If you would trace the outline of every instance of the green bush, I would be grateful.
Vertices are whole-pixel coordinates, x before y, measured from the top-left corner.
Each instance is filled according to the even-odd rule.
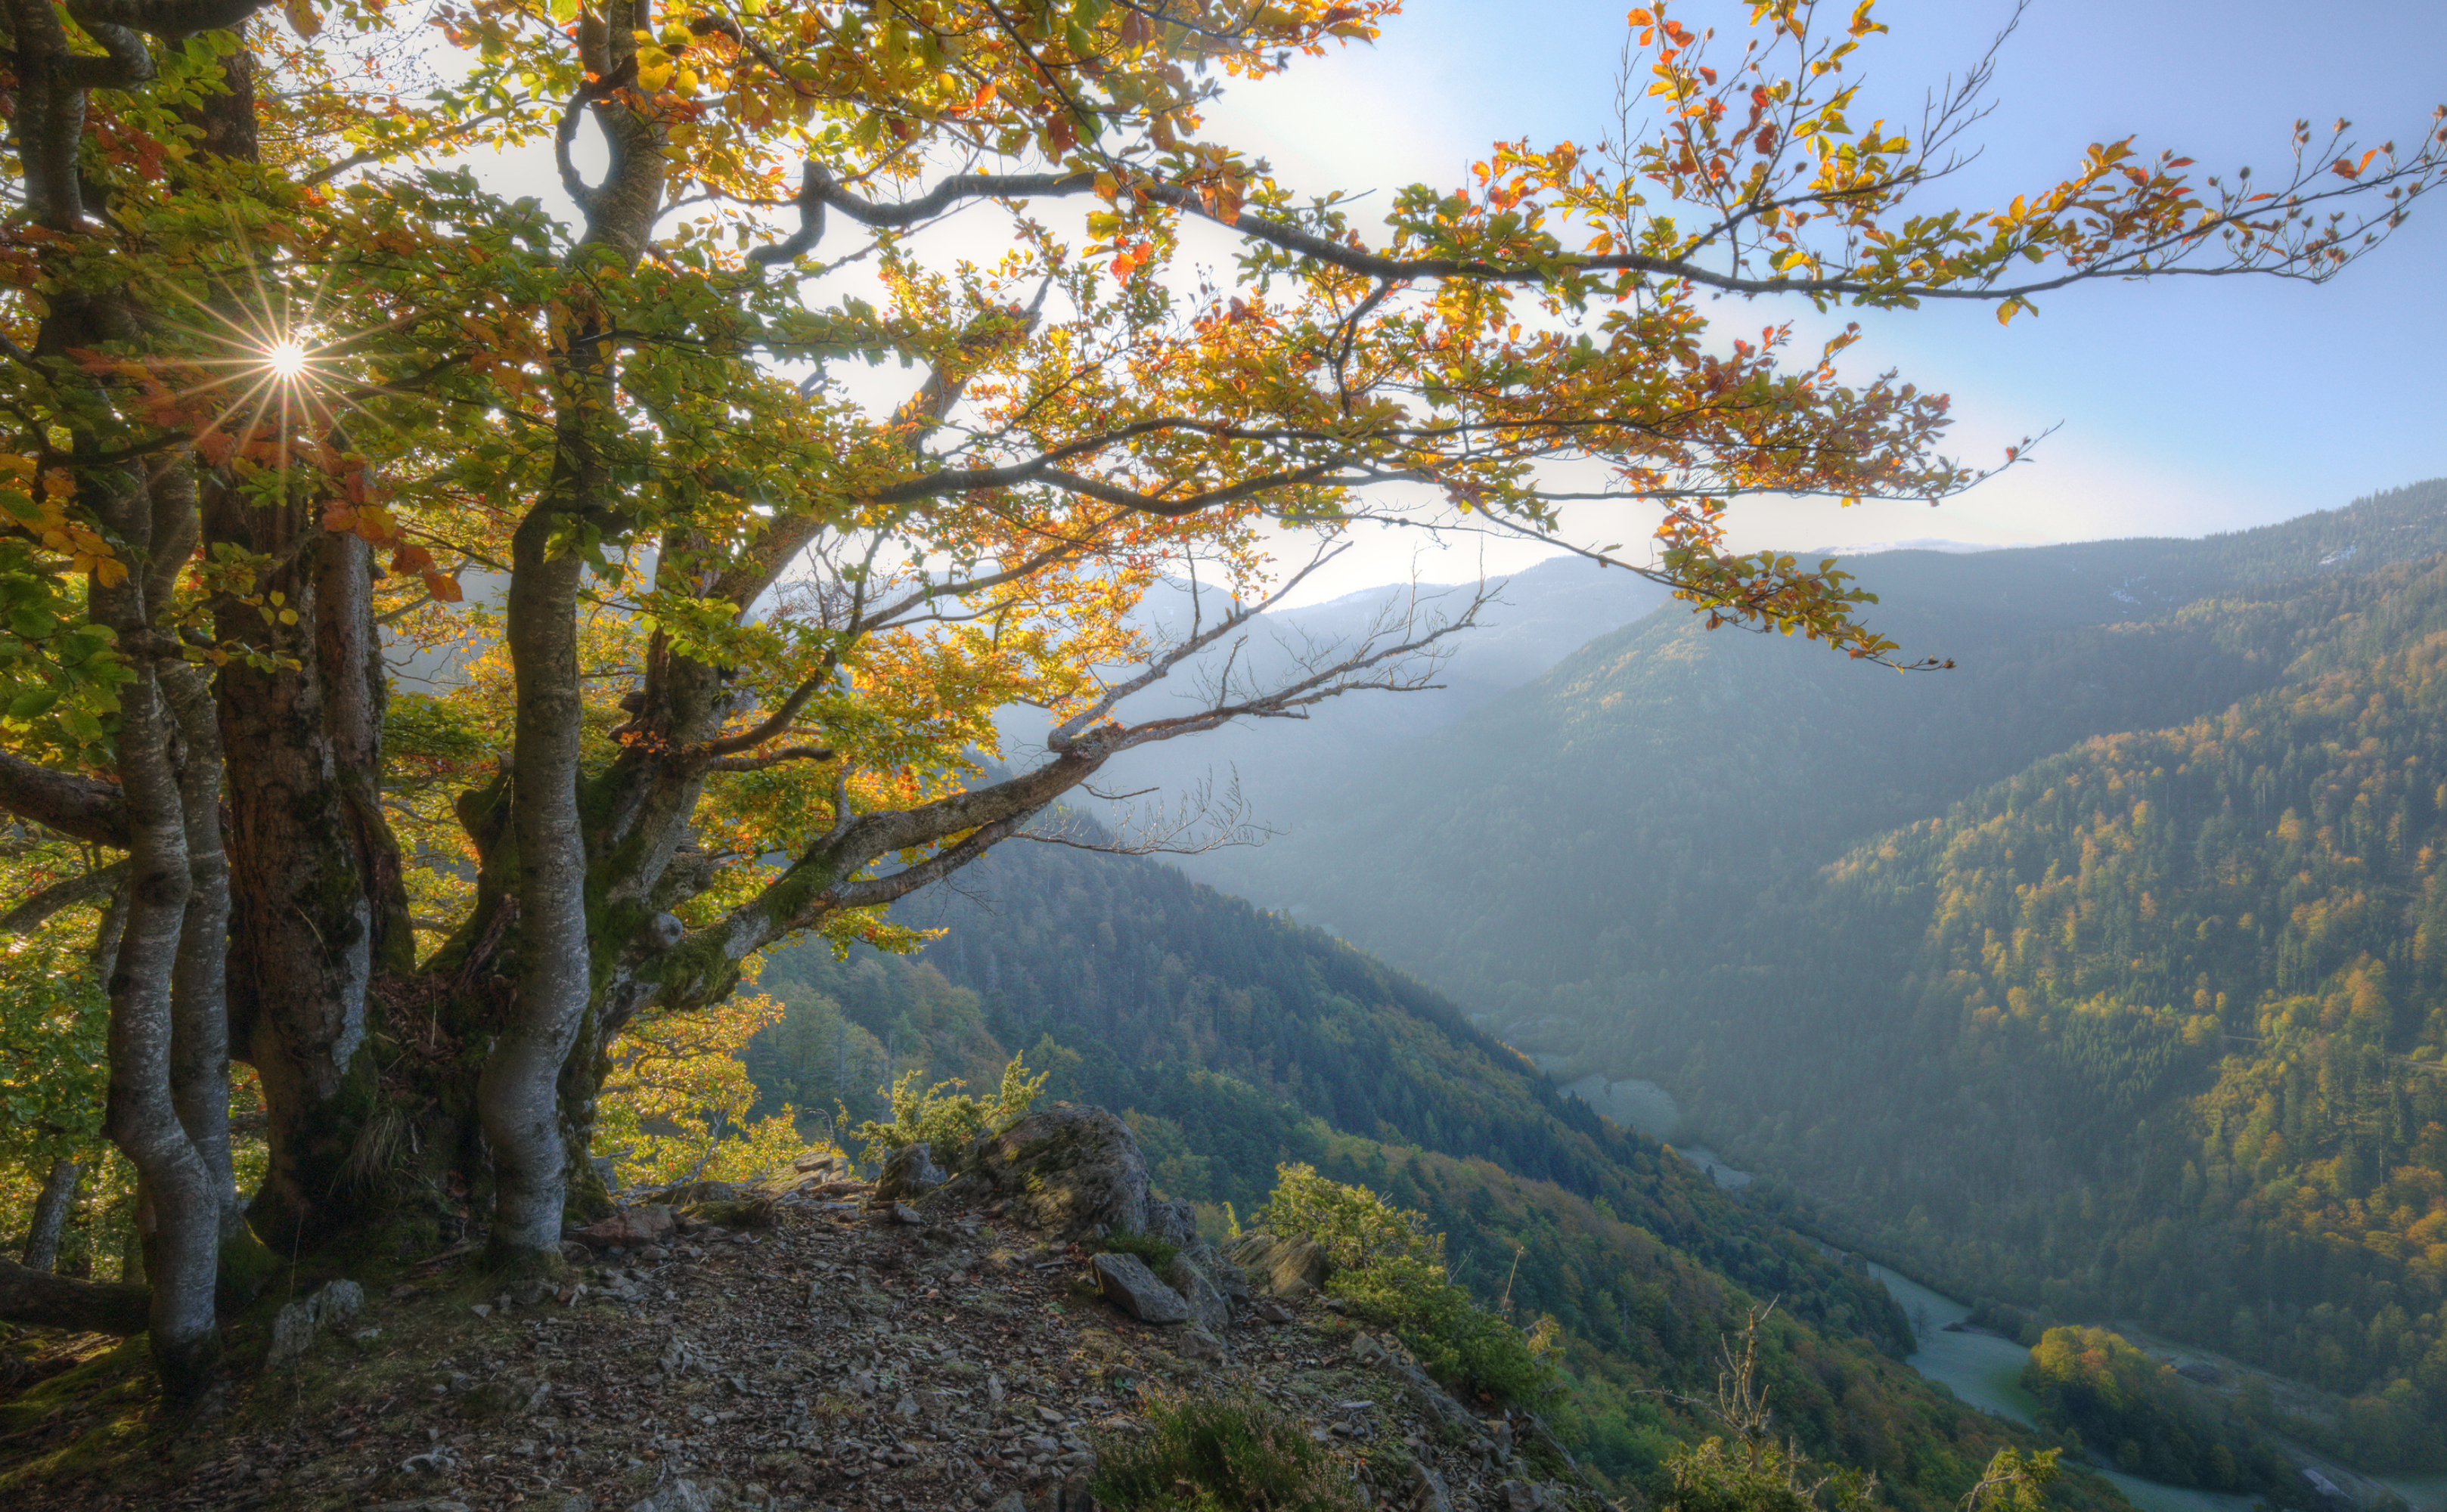
[[[960,1091],[967,1084],[958,1077],[920,1088],[920,1071],[913,1068],[878,1092],[888,1098],[893,1116],[889,1124],[869,1119],[850,1128],[849,1137],[863,1142],[862,1159],[875,1162],[912,1143],[925,1143],[939,1159],[990,1129],[997,1131],[1019,1120],[1041,1092],[1049,1075],[1028,1076],[1020,1056],[1015,1055],[1005,1068],[996,1098],[989,1103]]]
[[[1336,1267],[1325,1289],[1354,1314],[1392,1330],[1432,1374],[1449,1383],[1465,1385],[1506,1402],[1535,1403],[1557,1385],[1553,1360],[1561,1333],[1552,1319],[1542,1318],[1529,1333],[1476,1304],[1465,1290],[1452,1283],[1445,1264],[1443,1236],[1429,1230],[1421,1214],[1397,1208],[1367,1188],[1330,1181],[1304,1164],[1284,1164],[1263,1215],[1266,1227],[1279,1236],[1310,1239],[1323,1248]]]
[[[1142,1435],[1102,1438],[1097,1444],[1099,1469],[1091,1488],[1098,1504],[1128,1512],[1356,1512],[1363,1505],[1352,1483],[1352,1467],[1308,1437],[1299,1420],[1250,1396],[1206,1396],[1154,1401],[1146,1411]]]
[[[1102,1251],[1133,1255],[1142,1259],[1151,1271],[1161,1275],[1179,1254],[1179,1248],[1154,1236],[1127,1230],[1112,1230],[1094,1241],[1091,1247]]]

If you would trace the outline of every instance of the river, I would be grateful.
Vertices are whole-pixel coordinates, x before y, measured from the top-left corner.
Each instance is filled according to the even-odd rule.
[[[1898,1301],[1912,1323],[1917,1350],[1906,1361],[1926,1379],[1944,1383],[1964,1403],[2034,1428],[2036,1401],[2019,1383],[2030,1351],[2012,1341],[1987,1333],[1947,1332],[1944,1325],[1968,1318],[1969,1307],[1874,1263],[1868,1269]],[[1638,1129],[1668,1144],[1723,1187],[1737,1188],[1752,1181],[1752,1174],[1730,1167],[1705,1147],[1676,1143],[1682,1116],[1669,1091],[1651,1082],[1587,1075],[1559,1088],[1580,1098],[1621,1125]],[[2258,1497],[2222,1494],[2172,1485],[2100,1467],[2140,1512],[2242,1512],[2260,1503]],[[2447,1475],[2375,1476],[2364,1476],[2402,1496],[2413,1512],[2447,1512]],[[1552,1072],[1551,1057],[1537,1057]]]

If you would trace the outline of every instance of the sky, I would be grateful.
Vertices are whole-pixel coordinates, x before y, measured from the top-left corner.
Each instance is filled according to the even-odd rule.
[[[1735,546],[1805,551],[1912,541],[2010,545],[2141,535],[2195,536],[2267,523],[2447,472],[2447,388],[2438,347],[2447,326],[2447,191],[2438,192],[2382,247],[2324,286],[2263,277],[2096,284],[2054,293],[2004,329],[1978,304],[1819,317],[1800,301],[1728,301],[1708,311],[1728,333],[1791,318],[1806,337],[1860,318],[1868,338],[1847,358],[1854,376],[1887,369],[1954,398],[1953,454],[1984,464],[2024,437],[2058,427],[2026,463],[1945,504],[1757,501],[1736,506]],[[2134,135],[2146,154],[2168,146],[2218,173],[2249,163],[2265,177],[2286,165],[2293,121],[2351,119],[2363,144],[2417,142],[2447,94],[2447,4],[2417,0],[2032,0],[2002,52],[1977,162],[1931,192],[1931,205],[1984,209],[2061,180],[2091,143]],[[1411,0],[1375,46],[1343,47],[1263,81],[1235,85],[1207,117],[1205,134],[1264,159],[1294,192],[1385,191],[1415,180],[1453,189],[1497,140],[1594,143],[1610,131],[1627,0]],[[2013,0],[1880,0],[1874,13],[1891,31],[1868,40],[1848,69],[1864,86],[1854,120],[1916,128],[1925,92],[1974,62],[2014,14]],[[1406,577],[1452,582],[1525,567],[1554,548],[1376,530],[1290,596],[1304,603]],[[1737,56],[1748,0],[1679,0],[1670,10],[1688,27],[1717,26]],[[1655,521],[1593,506],[1566,519],[1576,539],[1638,542]],[[971,215],[928,233],[932,252],[990,257],[1001,246],[993,225]],[[559,185],[540,151],[482,165],[496,181],[558,201]],[[907,379],[896,370],[871,376],[888,407]],[[1307,542],[1285,539],[1278,561],[1305,559]],[[1057,223],[1079,206],[1034,206]],[[1223,262],[1229,245],[1217,234],[1205,255]]]
[[[2447,330],[2447,192],[2439,193],[2379,251],[2323,287],[2261,277],[2088,286],[2058,293],[2005,329],[1979,306],[1863,315],[1866,360],[1955,397],[1955,451],[1986,462],[2024,435],[2059,426],[2030,463],[1936,510],[1915,504],[1761,503],[1737,515],[1736,545],[1801,549],[1927,538],[2006,545],[2138,535],[2194,536],[2269,522],[2447,472],[2447,387],[2438,344]],[[2416,142],[2447,94],[2447,8],[2425,0],[2034,0],[2002,53],[1981,160],[1953,180],[1944,202],[1982,208],[2061,180],[2090,142],[2135,135],[2146,151],[2171,146],[2212,172],[2250,163],[2266,177],[2286,162],[2292,122],[2351,118],[2365,144]],[[1301,190],[1425,182],[1452,188],[1496,139],[1593,142],[1609,131],[1624,7],[1597,0],[1413,0],[1375,46],[1298,62],[1287,75],[1237,88],[1209,117],[1208,133],[1269,159],[1279,178]],[[1916,123],[1925,88],[1976,59],[2013,12],[2007,0],[1883,0],[1874,13],[1892,29],[1855,54],[1865,99],[1855,117]],[[1411,572],[1420,542],[1407,536],[1367,542],[1300,597],[1321,596]],[[1684,25],[1740,32],[1749,8],[1739,0],[1685,0],[1671,10]],[[1714,310],[1733,329],[1812,315],[1806,305]],[[1475,574],[1474,547],[1417,560],[1422,576],[1451,581]],[[1541,554],[1518,547],[1485,558],[1501,571]]]

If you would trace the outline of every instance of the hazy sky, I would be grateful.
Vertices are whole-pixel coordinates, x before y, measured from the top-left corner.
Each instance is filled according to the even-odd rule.
[[[2447,329],[2447,192],[2439,193],[2383,248],[2324,287],[2258,278],[2104,285],[2060,292],[2005,330],[1979,307],[1866,317],[1870,359],[1956,397],[1958,451],[1983,460],[2022,435],[2062,423],[2035,462],[1946,506],[1754,505],[1741,543],[1799,548],[1921,537],[2020,543],[2140,534],[2194,535],[2267,522],[2447,471],[2447,394],[2438,345]],[[2035,0],[2003,55],[1983,159],[1953,181],[1948,202],[1982,208],[2062,179],[2089,142],[2137,134],[2146,151],[2171,146],[2217,172],[2250,163],[2265,177],[2284,164],[2293,120],[2351,118],[2366,143],[2416,141],[2447,93],[2447,7],[2431,0]],[[1593,142],[1608,130],[1624,6],[1597,0],[1413,0],[1375,47],[1297,63],[1289,75],[1242,89],[1209,119],[1211,133],[1266,154],[1282,180],[1302,188],[1356,188],[1420,180],[1451,187],[1498,137]],[[1892,28],[1855,55],[1869,116],[1916,125],[1925,88],[1976,58],[2012,11],[2005,0],[1882,0],[1875,13]],[[1686,25],[1740,32],[1749,8],[1738,0],[1686,0],[1672,10]],[[1805,305],[1717,308],[1735,329],[1811,315]],[[1355,559],[1337,585],[1394,576],[1409,546]],[[1429,576],[1466,576],[1462,561],[1447,561]]]

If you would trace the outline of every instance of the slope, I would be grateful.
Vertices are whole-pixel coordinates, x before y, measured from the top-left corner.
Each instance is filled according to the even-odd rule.
[[[1553,1089],[1517,1056],[1467,1026],[1450,1004],[1338,942],[1213,893],[1151,861],[1050,847],[1005,847],[920,921],[949,929],[917,962],[800,950],[775,958],[762,979],[790,1013],[749,1050],[749,1068],[773,1100],[808,1104],[907,1066],[973,1077],[1009,1044],[1054,1075],[1049,1094],[1124,1109],[1167,1190],[1200,1200],[1217,1220],[1226,1200],[1245,1211],[1271,1187],[1277,1162],[1304,1160],[1333,1178],[1380,1189],[1446,1232],[1459,1279],[1523,1319],[1550,1314],[1565,1326],[1574,1390],[1558,1417],[1565,1440],[1609,1475],[1634,1484],[1697,1428],[1672,1396],[1711,1392],[1716,1341],[1755,1303],[1775,1298],[1793,1324],[1774,1367],[1788,1423],[1817,1454],[1879,1470],[1900,1505],[1937,1512],[2016,1431],[1955,1403],[1895,1362],[1909,1346],[1908,1324],[1880,1286],[1713,1185],[1657,1143],[1614,1128]],[[2087,1480],[2069,1493],[2075,1504],[2113,1504],[2115,1493]]]
[[[1587,1048],[1671,1086],[1720,1147],[1793,1184],[1815,1221],[1909,1259],[1962,1288],[2074,1317],[2129,1317],[2346,1398],[2308,1405],[2295,1427],[2370,1463],[2447,1466],[2447,558],[2190,609],[2170,623],[2219,641],[2288,649],[2277,687],[2172,728],[2100,737],[2040,762],[1927,820],[1854,849],[1773,919],[1741,966],[1694,977],[1693,995],[1624,1012]]]

